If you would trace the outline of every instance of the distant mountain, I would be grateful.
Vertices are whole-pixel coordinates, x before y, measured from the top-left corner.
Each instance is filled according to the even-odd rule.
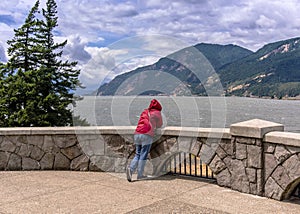
[[[226,64],[236,61],[252,54],[253,52],[244,48],[234,45],[229,45],[207,44],[202,43],[197,45],[185,48],[174,53],[166,57],[162,58],[157,62],[151,65],[135,69],[135,70],[122,74],[116,77],[110,82],[103,85],[98,89],[98,95],[155,95],[159,94],[176,95],[206,95],[206,91],[203,83],[210,77],[207,73],[207,70],[215,69],[216,71]],[[207,64],[210,63],[212,68]],[[202,72],[203,69],[207,69]],[[214,71],[209,72],[214,73]]]
[[[157,62],[151,65],[141,67],[127,73],[121,74],[111,81],[99,87],[97,95],[155,95],[159,94],[168,95],[196,95],[203,96],[208,95],[207,91],[214,90],[218,84],[222,86],[222,91],[217,91],[216,95],[221,94],[240,96],[276,97],[280,98],[286,96],[296,96],[300,94],[300,37],[268,44],[255,52],[246,49],[235,45],[229,45],[207,44],[203,43],[180,50],[161,59]]]
[[[273,97],[296,96],[300,94],[300,38],[294,38],[288,40],[267,44],[256,52],[236,62],[223,66],[219,71],[220,78],[224,86],[227,90],[227,95],[250,96],[269,96]]]

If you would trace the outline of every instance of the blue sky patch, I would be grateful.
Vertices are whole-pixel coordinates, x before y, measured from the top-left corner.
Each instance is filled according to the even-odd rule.
[[[16,23],[14,19],[11,15],[0,15],[0,22],[7,24],[7,25],[11,25]]]

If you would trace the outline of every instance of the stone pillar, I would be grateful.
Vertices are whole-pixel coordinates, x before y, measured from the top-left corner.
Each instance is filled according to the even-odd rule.
[[[264,192],[264,175],[263,144],[263,138],[266,133],[273,131],[283,131],[284,127],[280,124],[262,120],[258,119],[254,119],[248,121],[232,124],[230,128],[230,132],[232,136],[231,142],[232,150],[232,159],[229,168],[231,175],[231,188],[238,191],[251,194],[263,196]]]

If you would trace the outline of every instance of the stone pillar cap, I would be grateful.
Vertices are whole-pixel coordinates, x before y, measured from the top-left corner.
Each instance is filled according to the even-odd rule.
[[[230,125],[230,134],[233,136],[238,136],[247,137],[258,138],[262,139],[266,133],[274,131],[283,131],[285,127],[281,124],[263,120],[259,119],[254,119],[250,120]]]

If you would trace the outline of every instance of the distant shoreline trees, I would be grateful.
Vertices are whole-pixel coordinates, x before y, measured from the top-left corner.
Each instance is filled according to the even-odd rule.
[[[7,42],[9,46],[8,51],[9,59],[7,63],[0,65],[0,127],[20,127],[43,126],[73,126],[73,121],[72,112],[69,106],[75,103],[74,93],[77,87],[81,87],[78,77],[81,71],[76,69],[77,62],[62,61],[61,57],[63,53],[63,49],[67,43],[67,40],[61,43],[54,43],[54,29],[58,26],[57,21],[57,6],[55,0],[47,0],[46,5],[46,9],[39,10],[40,1],[37,0],[35,4],[30,11],[23,25],[19,28],[14,30],[15,34],[13,38]],[[81,125],[87,125],[87,122],[77,117],[76,120]],[[42,19],[35,16],[42,12]]]

